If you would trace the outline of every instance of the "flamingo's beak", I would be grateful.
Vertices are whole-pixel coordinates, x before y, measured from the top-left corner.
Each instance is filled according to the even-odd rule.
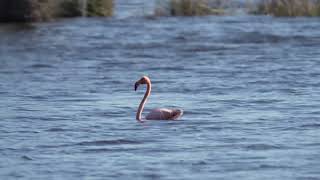
[[[138,82],[136,82],[135,85],[134,90],[135,88],[135,92],[136,91],[140,83]]]

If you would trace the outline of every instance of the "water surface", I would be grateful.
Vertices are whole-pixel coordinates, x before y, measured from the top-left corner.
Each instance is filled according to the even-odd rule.
[[[14,25],[1,25],[0,30],[0,138],[0,175],[1,179],[151,179],[320,179],[320,153],[319,111],[320,97],[320,20],[311,18],[298,18],[292,19],[267,17],[241,16],[239,17],[159,18],[151,19],[142,17],[82,19],[72,19],[21,27]],[[158,107],[181,107],[186,112],[181,120],[172,122],[150,121],[142,124],[135,121],[135,112],[145,89],[141,87],[138,92],[133,92],[133,84],[143,75],[149,75],[153,83],[153,90],[145,111]]]

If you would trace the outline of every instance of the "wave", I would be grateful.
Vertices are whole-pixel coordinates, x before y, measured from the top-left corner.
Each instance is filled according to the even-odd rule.
[[[299,126],[302,128],[320,128],[320,124],[318,123],[313,123],[311,124],[306,124]]]
[[[26,155],[24,155],[20,157],[24,160],[34,160],[32,158]]]
[[[119,139],[115,140],[104,140],[90,141],[86,141],[75,144],[75,145],[86,146],[99,146],[112,145],[116,145],[133,144],[142,144],[142,142],[138,141],[129,140],[123,139]]]
[[[135,148],[95,148],[93,149],[84,149],[83,152],[86,153],[97,153],[112,152],[126,152],[136,150]]]
[[[299,42],[303,43],[303,44],[320,42],[320,38],[319,37],[301,36],[302,35],[286,36],[273,34],[269,34],[260,32],[255,31],[257,32],[245,32],[237,33],[236,32],[237,36],[227,39],[229,42],[237,44],[249,43],[253,43],[257,44],[262,43],[278,43],[295,42]]]
[[[286,147],[281,146],[277,145],[263,144],[250,144],[252,145],[247,145],[245,148],[249,150],[266,150],[281,149],[289,149]]]
[[[54,66],[53,65],[43,64],[34,64],[28,67],[36,69],[49,68],[54,68]]]

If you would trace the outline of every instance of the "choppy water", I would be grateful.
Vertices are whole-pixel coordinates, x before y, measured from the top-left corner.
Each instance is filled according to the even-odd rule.
[[[282,18],[242,16],[238,17],[162,18],[150,19],[140,17],[101,19],[73,19],[22,27],[7,25],[0,28],[0,174],[1,179],[180,179],[320,179],[320,93],[320,19],[304,18],[287,19]],[[153,82],[153,91],[146,108],[165,107],[182,107],[186,113],[180,121],[171,122],[151,121],[142,124],[135,122],[135,113],[144,89],[134,92],[133,85],[143,75],[149,75]]]

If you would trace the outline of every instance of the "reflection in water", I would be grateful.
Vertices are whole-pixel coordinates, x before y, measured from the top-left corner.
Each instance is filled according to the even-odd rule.
[[[0,24],[0,32],[3,33],[10,32],[14,32],[28,30],[34,30],[36,28],[33,24],[27,23],[19,23],[15,24],[13,23],[11,24]]]

